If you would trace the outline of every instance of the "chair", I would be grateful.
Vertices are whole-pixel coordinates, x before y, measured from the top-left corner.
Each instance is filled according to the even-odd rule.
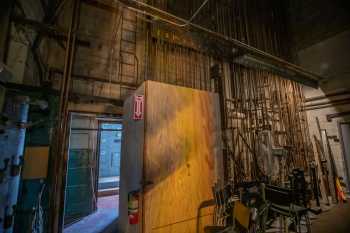
[[[301,232],[301,222],[303,218],[306,224],[307,232],[311,232],[310,225],[310,221],[308,215],[308,209],[304,207],[294,204],[294,199],[293,195],[292,190],[270,185],[267,185],[265,189],[266,199],[271,202],[270,211],[284,218],[289,218],[295,224],[296,228],[296,232]]]

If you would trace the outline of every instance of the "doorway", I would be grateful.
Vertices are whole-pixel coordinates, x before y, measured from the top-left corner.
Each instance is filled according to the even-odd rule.
[[[92,233],[98,233],[102,232],[118,218],[119,192],[120,158],[120,153],[122,133],[122,123],[120,119],[87,114],[72,113],[71,117],[67,168],[65,199],[64,220],[64,233],[73,233],[77,232]]]
[[[98,196],[108,196],[119,193],[120,162],[121,140],[121,133],[122,127],[121,123],[115,122],[101,121],[99,124],[100,133],[99,138],[99,167],[98,190]]]
[[[347,180],[347,186],[350,187],[350,122],[340,122],[339,125],[339,129],[341,138],[342,148],[345,164]]]

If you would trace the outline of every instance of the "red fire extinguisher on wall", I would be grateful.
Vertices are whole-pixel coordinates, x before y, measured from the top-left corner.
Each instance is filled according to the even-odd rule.
[[[134,224],[138,224],[139,220],[139,200],[140,198],[139,191],[133,191],[128,193],[128,212],[129,224],[134,225]]]

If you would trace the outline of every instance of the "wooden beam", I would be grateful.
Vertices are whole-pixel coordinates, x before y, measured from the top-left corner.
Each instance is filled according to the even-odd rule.
[[[61,41],[66,41],[67,39],[67,35],[59,34],[48,33],[46,36],[53,39]],[[82,47],[87,47],[87,48],[91,47],[91,42],[86,40],[77,39],[77,45],[78,45]]]
[[[59,96],[59,90],[54,89],[50,87],[43,87],[27,85],[22,84],[10,83],[4,83],[0,82],[0,84],[9,90],[11,90],[21,92],[32,92],[46,94],[50,95]],[[83,94],[75,93],[71,93],[69,99],[73,102],[78,102],[82,100],[93,101],[101,103],[111,103],[117,106],[123,106],[123,100],[104,97],[98,96],[92,96]]]
[[[52,26],[48,24],[42,23],[38,21],[16,16],[17,17],[12,17],[12,21],[16,22],[14,23],[25,25],[30,27],[35,30],[41,31],[43,33],[48,37],[53,39],[65,41],[67,40],[67,32],[54,26]],[[90,47],[91,44],[90,41],[78,39],[77,44],[84,47]]]
[[[131,89],[136,89],[138,85],[126,82],[121,82],[110,80],[103,78],[90,76],[78,74],[72,74],[72,78],[76,80],[81,80],[99,82],[113,84],[118,85],[125,86]],[[63,71],[55,68],[51,68],[50,72],[58,74],[63,75]]]
[[[117,12],[118,11],[118,7],[117,7],[110,5],[104,3],[97,0],[82,0],[82,3],[84,3],[91,6],[107,11],[113,13],[113,12]]]

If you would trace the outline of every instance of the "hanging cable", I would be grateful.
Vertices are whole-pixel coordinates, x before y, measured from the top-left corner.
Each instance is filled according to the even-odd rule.
[[[180,27],[185,27],[190,25],[190,24],[200,12],[203,7],[210,1],[208,0],[204,0],[202,4],[201,5],[192,16],[187,22],[188,23],[177,25]]]

